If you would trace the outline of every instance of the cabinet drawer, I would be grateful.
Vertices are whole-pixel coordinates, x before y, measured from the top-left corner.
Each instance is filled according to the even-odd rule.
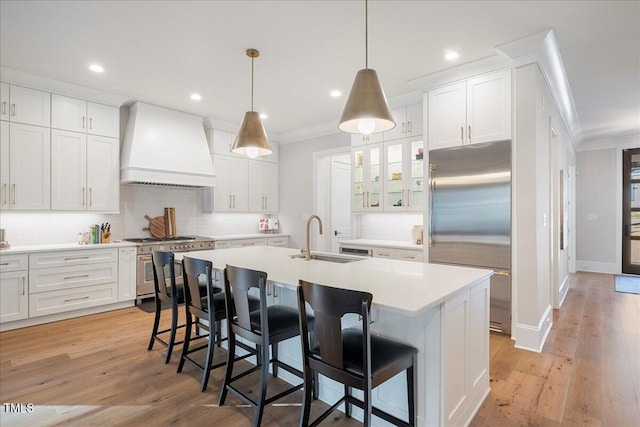
[[[117,282],[93,286],[87,286],[71,289],[67,289],[29,295],[29,317],[34,317],[58,313],[108,304],[117,302]]]
[[[373,248],[373,257],[381,258],[396,259],[397,257],[397,250],[395,249],[383,248]]]
[[[423,254],[421,251],[409,250],[398,249],[397,254],[397,259],[401,260],[412,261],[422,262],[423,260]]]
[[[15,255],[2,254],[0,257],[0,272],[5,272],[23,270],[28,270],[28,254],[13,254]]]
[[[27,271],[14,271],[8,272],[0,273],[0,323],[24,319],[28,318],[28,288],[27,279],[28,275]]]
[[[118,258],[118,253],[117,249],[89,249],[91,250],[69,251],[64,251],[30,254],[29,259],[29,269],[36,269],[58,267],[72,265],[83,265],[99,263],[117,262]]]
[[[284,236],[286,237],[269,237],[267,241],[268,246],[283,247],[288,247],[289,245],[289,240],[288,236]]]
[[[118,279],[118,265],[115,261],[114,263],[108,263],[85,266],[75,266],[57,267],[46,269],[30,271],[29,279],[29,284],[30,294],[38,293],[48,291],[115,282],[117,283]]]
[[[227,248],[237,248],[255,246],[267,246],[267,238],[259,239],[247,239],[235,240],[227,241]]]

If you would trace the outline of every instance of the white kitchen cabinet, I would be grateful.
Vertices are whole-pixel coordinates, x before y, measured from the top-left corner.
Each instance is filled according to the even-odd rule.
[[[268,237],[267,240],[267,244],[268,246],[279,247],[289,247],[289,237],[287,236],[278,236],[276,237]]]
[[[20,255],[9,255],[3,254],[0,258],[0,323],[26,319],[28,316],[28,255],[24,254]]]
[[[51,128],[66,130],[77,132],[84,132],[89,134],[117,138],[119,137],[119,109],[115,107],[94,103],[79,99],[52,94],[51,119]]]
[[[0,139],[2,159],[2,202],[0,206],[2,210],[50,210],[50,129],[44,127],[13,123],[1,122],[2,129]]]
[[[468,144],[511,139],[511,70],[504,70],[453,83],[428,91],[428,144],[430,150]]]
[[[136,270],[137,262],[136,247],[131,248],[120,248],[118,252],[118,301],[127,301],[136,299]]]
[[[411,261],[422,262],[423,257],[422,251],[418,250],[405,249],[401,249],[381,247],[374,247],[372,253],[374,258],[400,259],[398,260]]]
[[[216,187],[203,189],[203,212],[247,212],[249,207],[248,204],[249,176],[249,159],[236,157],[219,155],[213,154],[212,158],[217,178]]]
[[[30,318],[118,302],[118,282],[119,278],[118,263],[118,249],[112,248],[93,249],[70,251],[56,251],[30,254],[29,259],[29,314]]]
[[[217,129],[210,129],[208,133],[209,142],[210,146],[210,150],[212,154],[237,157],[246,158],[246,156],[237,154],[231,151],[234,142],[236,137],[235,133],[225,131]]]
[[[382,199],[383,191],[382,185],[384,180],[381,178],[382,168],[383,144],[379,143],[352,147],[352,188],[351,207],[353,212],[381,211],[383,207]]]
[[[399,108],[392,110],[392,114],[396,123],[395,127],[389,131],[384,132],[384,141],[388,141],[422,135],[423,133],[422,104],[420,103]]]
[[[0,120],[8,121],[10,116],[9,115],[10,106],[9,97],[9,90],[10,86],[8,83],[0,82]]]
[[[385,132],[381,132],[373,134],[366,135],[358,134],[351,134],[351,146],[358,146],[362,145],[380,143],[384,141],[384,136]]]
[[[248,239],[236,239],[227,241],[226,248],[238,248],[256,246],[267,246],[267,238],[252,238]]]
[[[444,383],[446,387],[444,391],[444,412],[445,416],[444,425],[461,425],[473,415],[475,402],[481,401],[486,389],[489,379],[488,365],[489,357],[489,293],[488,280],[468,289],[445,302],[443,307],[444,313],[443,319],[445,332],[443,336],[444,354],[448,355],[444,361]]]
[[[424,189],[425,185],[424,176],[424,164],[423,155],[424,143],[420,137],[388,141],[384,143],[384,175],[385,179],[384,186],[384,211],[409,211],[422,212],[424,204]]]
[[[277,212],[279,207],[279,185],[278,164],[269,162],[249,160],[249,181],[248,185],[249,197],[249,211],[253,212],[270,213]]]
[[[51,93],[19,86],[2,83],[0,90],[1,94],[0,107],[0,119],[10,121],[14,123],[19,123],[37,126],[50,127],[51,97]]]
[[[51,210],[60,210],[119,211],[119,141],[114,138],[109,138],[62,130],[52,129],[51,134],[52,153],[51,166]]]

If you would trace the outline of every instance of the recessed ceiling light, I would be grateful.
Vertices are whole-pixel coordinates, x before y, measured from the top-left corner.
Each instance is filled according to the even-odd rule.
[[[96,73],[102,73],[104,72],[104,68],[99,64],[90,64],[88,68],[92,71]]]
[[[340,97],[342,94],[342,92],[338,90],[332,90],[330,93],[331,96],[334,97]]]
[[[444,56],[446,60],[451,61],[458,59],[460,55],[459,56],[459,52],[455,51],[446,51]]]
[[[200,94],[196,93],[192,93],[190,97],[192,100],[196,101],[200,101],[202,98]]]
[[[265,113],[260,113],[259,116],[261,119],[267,119],[268,117],[269,116]]]

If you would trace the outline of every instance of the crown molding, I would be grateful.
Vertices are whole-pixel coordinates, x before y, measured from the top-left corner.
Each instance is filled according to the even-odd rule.
[[[630,135],[613,138],[596,139],[584,141],[580,144],[580,147],[575,151],[579,152],[608,149],[625,149],[640,148],[640,134],[636,135]]]
[[[71,83],[65,82],[12,69],[0,67],[0,79],[4,82],[21,86],[23,85],[33,89],[36,89],[94,102],[119,107],[125,104],[133,102],[132,98],[87,87]]]

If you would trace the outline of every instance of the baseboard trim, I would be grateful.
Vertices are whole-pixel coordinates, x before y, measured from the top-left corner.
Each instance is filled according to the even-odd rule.
[[[559,289],[559,301],[558,308],[560,308],[564,302],[566,298],[568,290],[569,278],[570,277],[566,276],[561,285]]]
[[[578,260],[576,262],[576,267],[578,271],[594,272],[598,273],[619,274],[620,272],[620,266],[616,263],[610,263],[590,261]]]
[[[541,352],[552,325],[552,309],[551,305],[548,305],[537,326],[526,325],[520,323],[516,324],[516,340],[515,347],[517,348],[540,353]]]

